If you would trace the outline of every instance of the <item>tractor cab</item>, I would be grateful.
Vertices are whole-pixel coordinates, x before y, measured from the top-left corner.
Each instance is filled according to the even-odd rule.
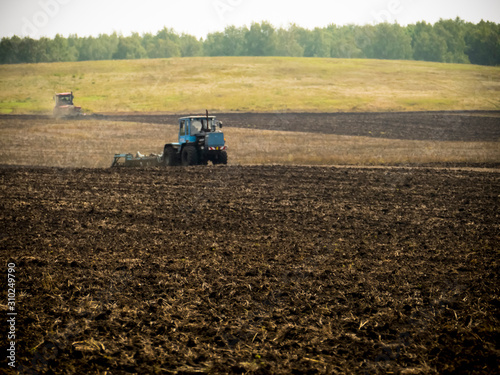
[[[191,116],[187,117],[179,118],[179,143],[193,143],[197,142],[201,138],[205,138],[208,133],[218,133],[222,134],[222,132],[216,128],[222,128],[222,123],[219,121],[217,121],[215,116]]]
[[[73,105],[73,100],[74,96],[73,96],[72,92],[68,92],[70,93],[61,93],[55,94],[54,98],[55,102],[55,105],[58,106]]]

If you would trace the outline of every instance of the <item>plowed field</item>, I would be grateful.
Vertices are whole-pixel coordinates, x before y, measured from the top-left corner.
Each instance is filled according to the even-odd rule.
[[[500,141],[500,111],[464,111],[424,112],[415,112],[345,113],[298,113],[286,112],[264,113],[223,113],[217,114],[218,119],[232,127],[269,130],[304,132],[322,134],[331,134],[407,140],[462,141]],[[178,115],[152,114],[132,114],[128,113],[123,115],[115,114],[103,115],[104,119],[119,121],[128,121],[163,124],[177,124]]]
[[[499,267],[500,231],[500,172],[391,168],[333,168],[285,166],[212,166],[206,167],[136,170],[5,167],[0,169],[0,210],[2,262],[5,276],[7,261],[16,263],[16,363],[19,373],[162,373],[166,374],[225,373],[315,374],[320,373],[499,373],[500,315]],[[7,353],[3,339],[1,353]]]

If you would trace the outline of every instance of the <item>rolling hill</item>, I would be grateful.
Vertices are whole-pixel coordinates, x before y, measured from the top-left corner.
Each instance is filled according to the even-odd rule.
[[[496,110],[500,108],[500,68],[472,65],[386,60],[270,57],[195,57],[145,60],[97,61],[6,65],[0,65],[0,113],[50,113],[53,106],[52,97],[55,92],[71,90],[75,93],[75,103],[88,112],[164,112],[175,113],[200,111],[206,109],[219,112],[276,112],[299,111],[324,112],[364,112],[442,110]]]

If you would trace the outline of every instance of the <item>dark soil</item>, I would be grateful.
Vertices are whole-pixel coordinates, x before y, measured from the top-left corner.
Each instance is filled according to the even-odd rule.
[[[468,112],[427,112],[363,113],[224,113],[216,114],[218,119],[228,126],[256,129],[308,132],[331,134],[395,139],[418,140],[451,141],[500,141],[500,111],[483,112],[478,110]],[[114,114],[103,117],[112,120],[176,124],[179,115],[141,114],[130,114],[118,115]]]
[[[18,373],[195,374],[200,372],[240,374],[401,373],[499,373],[500,289],[498,260],[500,245],[500,173],[402,168],[382,169],[298,167],[289,166],[247,167],[220,166],[162,169],[110,169],[0,168],[0,193],[1,253],[4,275],[7,261],[16,262],[16,356]],[[6,369],[4,345],[2,367]]]
[[[451,141],[500,141],[500,111],[446,111],[444,112],[409,112],[355,113],[214,113],[226,126],[256,129],[305,132],[395,139],[418,140]],[[167,124],[178,124],[178,118],[184,114],[130,113],[118,114],[114,113],[91,116],[82,116],[81,120],[97,118],[107,120]],[[48,116],[24,115],[0,115],[0,119],[14,117],[29,120]]]

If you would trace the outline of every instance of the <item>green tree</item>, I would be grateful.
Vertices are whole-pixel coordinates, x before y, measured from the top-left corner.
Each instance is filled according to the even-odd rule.
[[[127,37],[120,36],[119,39],[117,49],[113,55],[113,59],[138,59],[147,57],[146,51],[141,43],[141,38],[138,33],[133,33],[131,36]]]
[[[330,36],[331,43],[330,44],[330,56],[336,58],[358,58],[362,56],[362,52],[360,48],[359,49],[356,43],[355,32],[357,26],[353,25],[349,25],[341,27],[332,24],[327,27],[326,30]]]
[[[34,41],[34,52],[35,56],[34,59],[36,63],[43,62],[50,62],[54,60],[51,60],[50,51],[51,41],[49,38],[43,37]]]
[[[273,27],[270,23],[266,22],[262,22],[261,24],[257,23],[252,23],[251,27],[245,34],[245,54],[252,56],[274,56],[276,49],[276,35],[275,31]]]
[[[163,58],[185,56],[273,56],[290,56],[354,58],[407,59],[413,58],[417,60],[492,65],[500,65],[500,24],[482,21],[478,24],[466,23],[457,17],[455,20],[441,20],[433,25],[421,22],[403,28],[399,25],[386,23],[362,26],[350,25],[339,27],[332,24],[325,28],[305,29],[292,24],[287,28],[275,29],[269,22],[253,23],[250,28],[230,26],[225,28],[224,32],[209,33],[205,40],[186,34],[179,35],[172,29],[164,28],[155,35],[149,33],[141,36],[135,33],[127,37],[103,34],[98,37],[80,37],[72,34],[67,39],[58,34],[52,39],[44,37],[37,40],[27,37],[22,39],[16,36],[0,39],[0,64],[95,60],[112,59]]]
[[[367,25],[363,26],[359,26],[354,29],[354,35],[355,43],[356,47],[360,50],[360,57],[363,58],[372,57],[374,54],[373,49],[373,45],[375,41],[375,27],[371,25]]]
[[[18,58],[19,62],[24,63],[36,63],[37,55],[37,41],[29,37],[25,37],[20,41],[18,49]]]
[[[412,57],[411,36],[407,33],[406,29],[397,24],[382,23],[375,26],[373,32],[373,40],[366,52],[367,58],[388,59],[409,59]]]
[[[95,60],[93,51],[95,46],[94,39],[93,37],[84,37],[86,38],[81,38],[79,45],[79,61],[86,61]]]
[[[297,42],[303,50],[303,57],[310,57],[314,56],[313,44],[313,40],[314,36],[312,31],[298,26],[293,25],[295,38]]]
[[[468,57],[465,53],[466,47],[465,39],[466,25],[461,19],[457,18],[454,20],[441,20],[434,25],[435,32],[446,42],[447,50],[444,56],[443,62],[452,63],[468,63],[469,61]]]
[[[141,43],[147,54],[148,58],[154,58],[153,54],[156,53],[156,49],[157,45],[155,36],[150,33],[147,33],[143,34]]]
[[[298,37],[298,33],[296,25],[290,25],[288,29],[281,28],[277,30],[276,35],[276,45],[275,54],[278,56],[283,56],[302,57],[304,54],[304,49],[297,41]]]
[[[74,55],[76,59],[76,61],[80,61],[80,57],[79,56],[80,52],[81,40],[78,36],[77,34],[70,34],[67,39],[68,47],[71,51],[73,51],[72,55]]]
[[[179,44],[180,52],[182,57],[195,56],[201,56],[203,51],[203,45],[201,41],[197,39],[193,36],[186,34],[182,34],[179,39]]]
[[[113,55],[117,50],[119,42],[119,38],[116,32],[110,35],[104,34],[100,34],[99,37],[94,40],[95,44],[93,51],[94,59],[99,60],[108,60],[112,59]]]
[[[162,30],[157,33],[152,44],[149,45],[149,49],[147,51],[147,55],[151,58],[160,58],[181,57],[180,40],[180,36],[172,29],[163,28]]]
[[[224,56],[224,49],[223,42],[224,34],[221,32],[209,33],[203,45],[204,53],[207,56]]]
[[[466,45],[466,52],[471,63],[483,65],[500,65],[500,25],[494,23],[481,20],[477,25],[469,24],[467,25],[465,37]]]
[[[14,36],[11,38],[3,38],[0,42],[0,64],[13,64],[23,62],[20,60],[19,53],[21,40],[18,36]]]
[[[63,37],[59,34],[56,34],[55,38],[49,42],[48,51],[49,61],[54,62],[77,61],[77,53],[75,49],[70,48],[69,44],[67,39]]]
[[[157,39],[157,54],[155,57],[153,53],[153,57],[167,58],[176,57],[180,57],[181,55],[181,51],[179,45],[175,42],[169,39]]]
[[[440,62],[444,61],[447,50],[447,46],[445,40],[435,32],[435,30],[432,25],[425,22],[419,22],[415,25],[411,25],[409,28],[412,38],[413,58],[416,60]]]
[[[312,32],[310,43],[310,48],[308,53],[313,57],[331,57],[331,46],[332,42],[331,40],[331,36],[325,29],[321,28],[315,28]]]
[[[222,52],[224,56],[240,56],[244,54],[245,46],[245,36],[248,31],[247,27],[236,28],[235,26],[230,26],[225,28],[223,35],[222,42]]]

